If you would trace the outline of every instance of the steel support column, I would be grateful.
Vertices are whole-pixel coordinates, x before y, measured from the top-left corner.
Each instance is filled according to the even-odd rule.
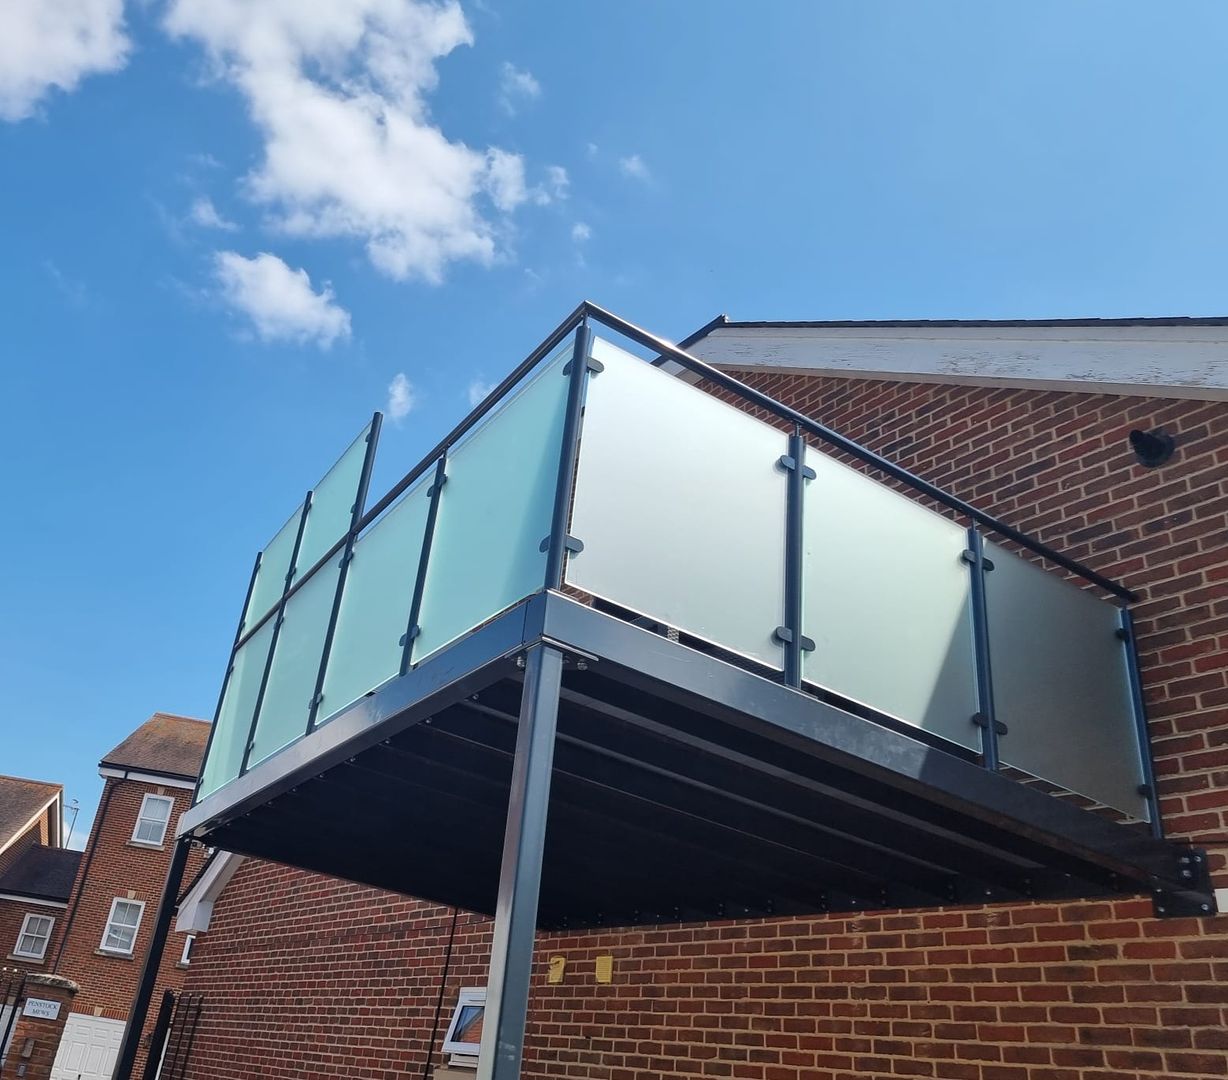
[[[131,1080],[140,1043],[172,919],[176,913],[191,842],[187,837],[180,837],[175,844],[137,988],[111,1080]]]
[[[1132,710],[1136,733],[1142,780],[1140,790],[1147,803],[1151,834],[1158,839],[1164,839],[1165,835],[1154,768],[1150,734],[1138,660],[1136,633],[1131,611],[1123,607],[1120,613],[1120,625],[1119,636],[1122,640],[1125,650],[1127,672],[1130,685]]]
[[[997,720],[994,703],[985,576],[992,568],[992,562],[985,557],[982,533],[974,525],[967,529],[968,547],[964,557],[971,569],[971,602],[978,704],[978,712],[971,720],[982,729],[982,761],[986,769],[997,771],[1000,767],[999,736],[1006,733],[1003,725]]]
[[[507,815],[477,1080],[519,1080],[532,962],[564,654],[544,643],[531,649],[527,655]]]

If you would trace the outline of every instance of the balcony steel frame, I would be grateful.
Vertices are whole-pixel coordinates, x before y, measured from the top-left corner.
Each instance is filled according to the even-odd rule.
[[[582,304],[396,486],[364,514],[356,508],[350,532],[284,592],[273,618],[310,574],[353,544],[357,533],[387,509],[540,362],[576,331],[543,588],[319,725],[292,743],[197,802],[180,820],[180,849],[193,840],[495,915],[495,930],[480,1080],[511,1080],[519,1074],[535,930],[940,905],[1151,893],[1157,915],[1204,915],[1215,910],[1203,851],[1163,840],[1149,759],[1144,761],[1152,830],[1122,825],[1010,777],[999,769],[992,695],[981,698],[981,754],[961,753],[803,691],[800,672],[799,537],[803,438],[816,438],[968,518],[978,668],[989,665],[984,618],[982,529],[1002,536],[1128,603],[1131,591],[647,332],[587,302]],[[592,323],[599,323],[790,425],[793,473],[790,481],[784,671],[777,679],[580,602],[563,592],[568,520]],[[174,860],[147,965],[155,969],[181,881],[183,858]],[[1122,625],[1142,755],[1149,753],[1129,614],[1123,608]],[[258,630],[263,620],[236,634],[235,648]],[[592,854],[604,844],[625,863]],[[135,1006],[129,1031],[139,1033],[143,1016]],[[442,812],[459,822],[441,835]]]

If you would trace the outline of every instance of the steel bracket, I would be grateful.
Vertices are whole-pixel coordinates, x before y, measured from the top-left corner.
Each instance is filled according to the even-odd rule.
[[[569,535],[565,538],[564,545],[564,549],[568,552],[576,554],[580,553],[584,550],[584,546],[583,542],[574,536]],[[550,538],[546,537],[539,543],[539,552],[544,553],[548,551]]]
[[[1161,887],[1153,889],[1152,894],[1154,915],[1158,918],[1204,917],[1216,914],[1217,907],[1205,849],[1191,847],[1182,849],[1178,859],[1177,876],[1182,879],[1183,885],[1175,888]]]
[[[794,639],[794,633],[792,629],[784,626],[777,626],[773,632],[773,638],[779,642],[786,644],[792,643]],[[810,638],[804,635],[799,635],[801,651],[811,652],[815,650],[815,642]]]
[[[979,712],[974,714],[970,719],[972,724],[983,729],[988,728],[989,724],[988,718],[982,713]],[[994,720],[993,725],[994,730],[997,734],[1004,735],[1008,733],[1008,727],[1003,721]]]
[[[791,455],[785,455],[781,455],[777,462],[777,466],[782,469],[788,471],[794,470],[797,466],[797,460]],[[802,476],[806,479],[814,479],[818,476],[814,469],[809,466],[802,466]]]
[[[594,375],[599,374],[605,370],[604,364],[600,361],[590,356],[586,360],[586,370]],[[566,377],[570,372],[572,363],[569,359],[563,367],[561,373]]]
[[[975,567],[979,558],[973,550],[965,550],[961,555],[961,559],[969,565]],[[984,570],[988,572],[994,570],[995,566],[993,560],[981,555],[981,560]]]

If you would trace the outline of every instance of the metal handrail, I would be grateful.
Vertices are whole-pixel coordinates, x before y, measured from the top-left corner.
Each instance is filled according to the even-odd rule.
[[[353,530],[354,537],[362,532],[435,464],[441,455],[462,438],[514,388],[587,317],[613,331],[673,361],[694,374],[785,421],[977,523],[1130,604],[1140,599],[1136,593],[1033,537],[965,501],[825,425],[712,366],[679,347],[587,300],[580,304],[374,505],[365,512]],[[287,602],[307,580],[345,548],[350,533],[338,539],[319,560],[298,577],[282,599]],[[278,604],[249,627],[245,626],[236,649],[254,635],[278,610]]]
[[[581,307],[593,319],[648,348],[661,353],[690,371],[736,394],[744,400],[806,430],[822,440],[999,534],[1128,602],[1135,602],[1139,596],[1130,590],[995,517],[975,507],[821,423],[753,388],[666,341],[585,300]]]

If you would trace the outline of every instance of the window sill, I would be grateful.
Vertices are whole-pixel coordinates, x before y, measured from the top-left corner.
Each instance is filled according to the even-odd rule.
[[[165,843],[155,843],[131,839],[126,842],[126,846],[151,851],[165,851]]]
[[[95,955],[117,959],[128,961],[132,961],[134,957],[133,953],[99,948],[94,950]]]
[[[39,957],[29,956],[13,953],[7,955],[8,960],[34,965],[40,965],[44,963],[46,958],[45,954]]]

